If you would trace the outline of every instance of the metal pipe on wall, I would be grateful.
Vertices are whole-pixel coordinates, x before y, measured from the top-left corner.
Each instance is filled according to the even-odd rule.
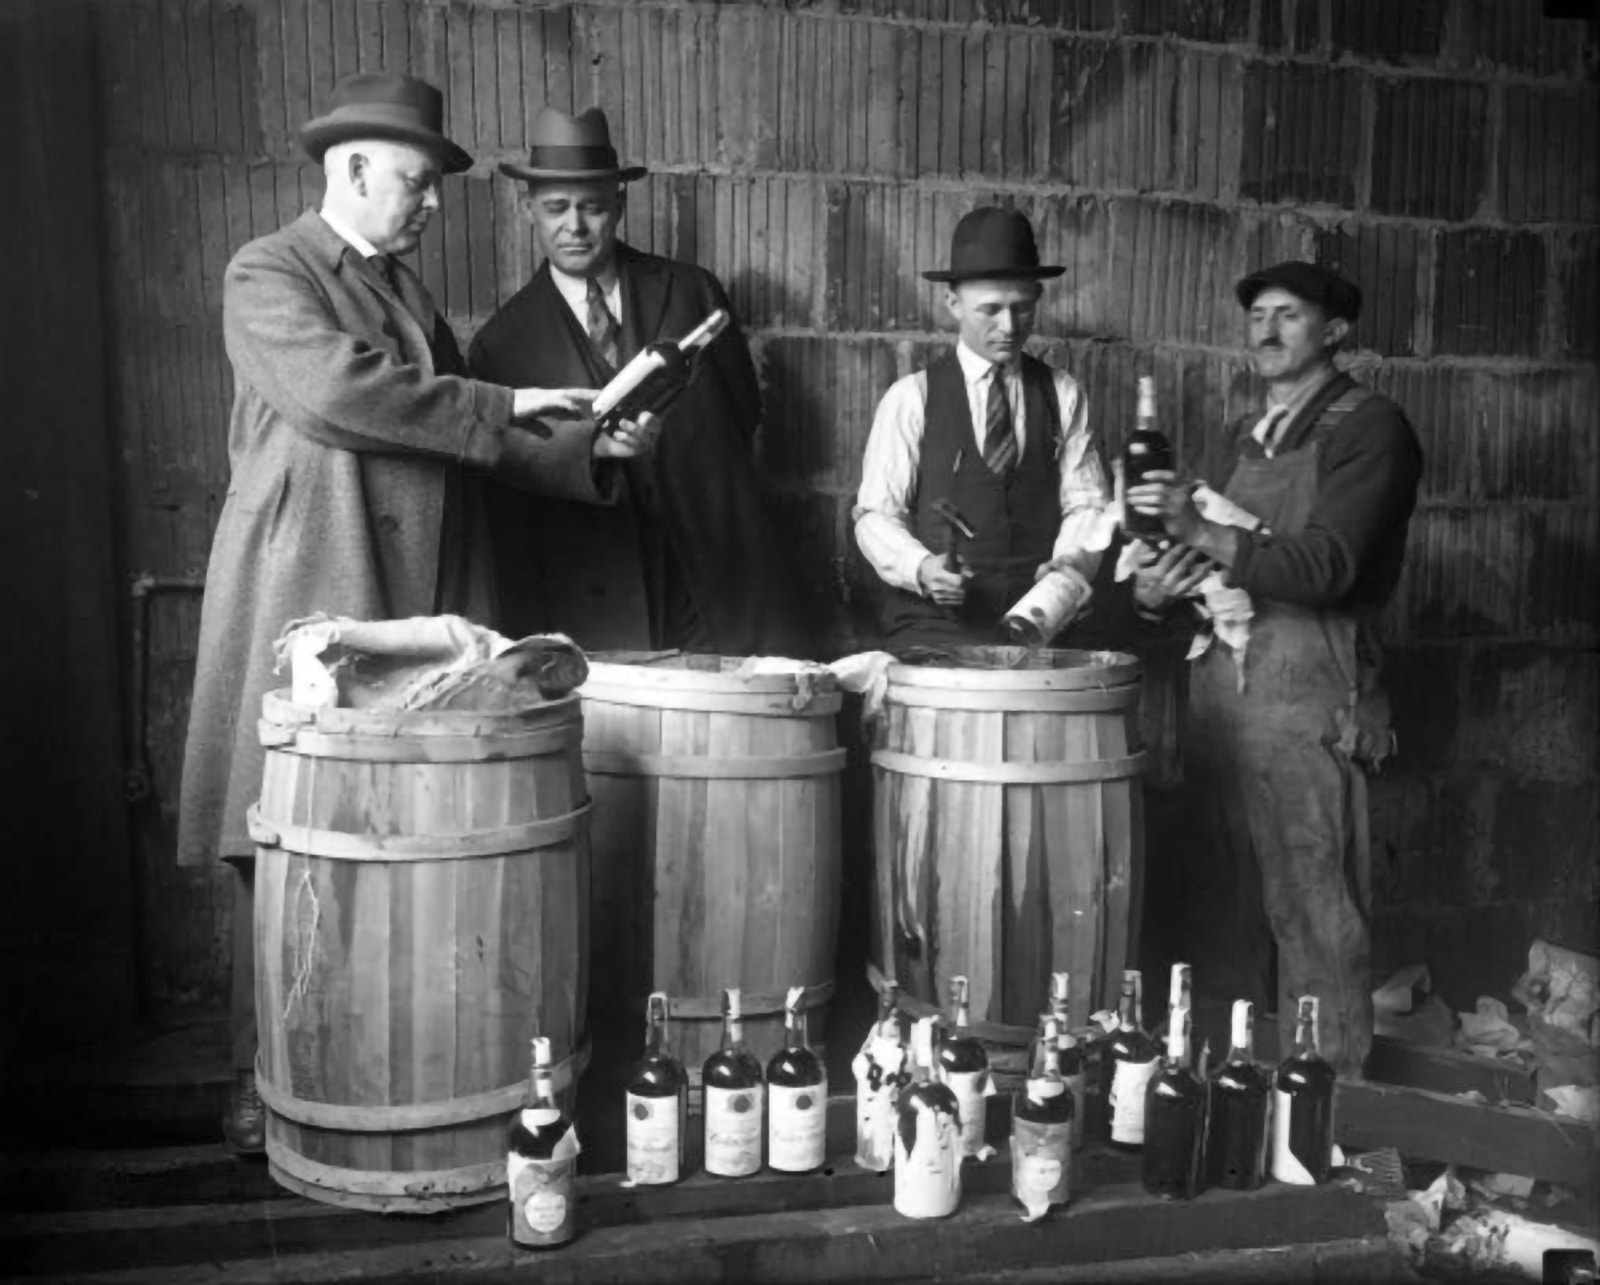
[[[133,665],[129,693],[130,708],[127,722],[129,743],[126,749],[124,777],[124,798],[129,807],[142,802],[152,794],[152,775],[147,733],[148,713],[147,705],[149,616],[151,601],[157,594],[179,592],[202,592],[205,586],[205,577],[160,575],[141,571],[132,577],[129,590],[132,603],[131,617]]]

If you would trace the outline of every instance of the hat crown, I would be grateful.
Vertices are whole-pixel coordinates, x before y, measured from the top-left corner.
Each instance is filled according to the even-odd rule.
[[[532,147],[572,147],[612,149],[607,118],[600,108],[590,108],[575,116],[546,105],[536,117],[530,131],[529,142]]]
[[[1012,277],[1040,278],[1059,275],[1062,268],[1042,266],[1031,222],[1018,210],[988,205],[969,212],[958,223],[952,235],[949,270],[923,273],[928,279],[954,282],[966,279],[990,277],[1001,279]]]
[[[329,110],[334,113],[344,109],[374,106],[408,109],[416,115],[420,124],[435,131],[442,132],[443,118],[443,97],[438,89],[425,81],[403,74],[374,72],[357,74],[344,78],[335,84],[330,96]]]

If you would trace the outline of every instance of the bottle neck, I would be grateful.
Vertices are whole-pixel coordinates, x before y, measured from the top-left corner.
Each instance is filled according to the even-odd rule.
[[[1319,1050],[1315,1019],[1302,1015],[1297,1022],[1294,1055],[1299,1058],[1308,1059],[1319,1056]]]
[[[741,1049],[743,1045],[742,1018],[736,1014],[730,1013],[724,1015],[722,1042],[721,1048],[726,1051]]]
[[[530,1108],[555,1108],[553,1078],[551,1070],[548,1066],[535,1065],[532,1074],[532,1080],[528,1104]]]
[[[1169,1022],[1166,1040],[1166,1052],[1169,1063],[1176,1066],[1188,1065],[1189,1057],[1189,1039],[1188,1010],[1181,1008],[1174,1008],[1169,1014]]]
[[[1119,1020],[1122,1030],[1132,1030],[1137,1028],[1138,1024],[1136,1009],[1137,1005],[1136,995],[1131,988],[1125,988],[1120,999],[1119,1010]]]
[[[807,1048],[806,1014],[803,1010],[791,1008],[786,1010],[785,1020],[788,1046],[795,1048]]]
[[[1249,1009],[1240,1004],[1233,1013],[1230,1035],[1230,1044],[1227,1061],[1231,1063],[1248,1062],[1253,1061],[1253,1026]]]
[[[1029,1079],[1055,1079],[1060,1077],[1058,1046],[1059,1036],[1059,1028],[1048,1022],[1041,1022],[1030,1072]]]
[[[662,1054],[665,1046],[665,1026],[656,1013],[652,1011],[647,1026],[646,1049],[648,1055],[658,1057]]]

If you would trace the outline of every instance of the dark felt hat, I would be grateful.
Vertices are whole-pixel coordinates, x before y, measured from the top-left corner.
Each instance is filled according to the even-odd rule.
[[[1287,261],[1259,271],[1240,280],[1236,287],[1236,296],[1241,306],[1248,309],[1263,290],[1272,287],[1281,288],[1303,300],[1319,306],[1330,317],[1341,317],[1353,323],[1357,319],[1362,301],[1361,291],[1355,284],[1337,273],[1315,264],[1301,261]]]
[[[1041,265],[1032,227],[1028,219],[1017,211],[991,206],[973,210],[961,219],[952,234],[949,269],[924,271],[922,275],[929,281],[954,283],[974,279],[1044,279],[1060,276],[1065,267]]]
[[[443,134],[443,102],[441,92],[426,81],[410,76],[386,73],[365,73],[342,78],[333,88],[327,113],[306,123],[299,132],[302,145],[311,158],[320,163],[327,149],[334,144],[357,139],[382,138],[435,148],[441,153],[441,167],[447,174],[469,170],[473,158]]]
[[[602,109],[590,108],[575,117],[546,105],[535,119],[531,130],[529,162],[526,166],[511,162],[502,162],[499,167],[506,175],[525,181],[554,180],[581,181],[603,179],[630,182],[646,176],[647,169],[639,166],[623,167],[611,142],[607,120]]]

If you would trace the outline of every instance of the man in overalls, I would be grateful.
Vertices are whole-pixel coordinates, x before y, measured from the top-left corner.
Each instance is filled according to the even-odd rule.
[[[1252,601],[1248,640],[1237,648],[1216,639],[1192,667],[1185,761],[1204,810],[1212,877],[1233,905],[1253,905],[1254,867],[1276,948],[1280,1047],[1290,1048],[1298,995],[1319,995],[1321,1051],[1343,1076],[1360,1076],[1371,1043],[1370,860],[1365,776],[1394,748],[1387,707],[1378,685],[1377,617],[1396,589],[1422,466],[1419,442],[1400,408],[1337,369],[1332,358],[1357,318],[1362,297],[1356,285],[1317,265],[1289,261],[1239,281],[1236,296],[1247,313],[1250,353],[1268,388],[1266,413],[1212,442],[1204,476],[1227,481],[1224,495],[1263,524],[1253,531],[1205,520],[1190,488],[1166,473],[1126,493],[1129,506],[1162,517],[1170,535],[1210,557]],[[1232,951],[1262,992],[1270,950],[1255,913],[1256,929],[1235,919]]]

